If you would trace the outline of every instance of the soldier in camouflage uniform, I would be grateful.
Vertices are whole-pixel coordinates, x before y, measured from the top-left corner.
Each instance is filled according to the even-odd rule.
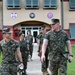
[[[27,32],[27,36],[25,38],[29,44],[29,53],[31,56],[31,60],[32,60],[33,48],[33,36],[31,35],[31,31],[29,29]]]
[[[46,27],[44,26],[42,26],[42,33],[39,37],[39,48],[38,52],[40,53],[37,53],[41,55],[42,54],[42,50],[41,50],[43,42],[44,36],[45,38],[46,31]],[[48,64],[48,46],[45,54],[46,59],[42,64],[41,68],[42,68],[43,75],[48,75],[48,70],[47,72]]]
[[[24,34],[22,32],[19,34],[20,38],[19,42],[20,46],[20,50],[22,54],[22,57],[24,66],[25,74],[26,74],[27,65],[28,55],[28,51],[29,47],[28,49],[29,45],[28,47],[27,42],[28,41],[24,40]]]
[[[49,68],[51,72],[51,74],[49,75],[58,75],[58,73],[57,73],[59,68],[60,72],[60,75],[67,75],[67,56],[68,56],[65,49],[65,47],[66,45],[69,53],[69,60],[72,61],[73,59],[72,51],[69,37],[67,33],[63,30],[61,30],[60,25],[61,27],[59,20],[60,19],[52,19],[53,24],[52,25],[54,30],[47,33],[44,39],[42,49],[42,53],[41,60],[42,62],[45,61],[45,53],[47,45],[49,45],[49,62],[50,60],[49,66],[50,64]]]
[[[37,53],[38,51],[38,55],[40,58],[41,55],[40,50],[41,48],[40,43],[40,39],[42,36],[42,31],[40,31],[39,35],[35,38],[37,38],[38,49]]]
[[[2,61],[2,70],[1,75],[17,75],[17,68],[18,62],[17,64],[16,56],[15,56],[17,52],[17,55],[20,61],[20,64],[23,68],[22,58],[19,45],[17,41],[13,40],[11,37],[11,33],[9,28],[7,28],[3,30],[3,33],[5,37],[4,38],[1,42],[0,40],[1,49],[0,47],[0,52],[2,52],[2,58],[3,56]]]

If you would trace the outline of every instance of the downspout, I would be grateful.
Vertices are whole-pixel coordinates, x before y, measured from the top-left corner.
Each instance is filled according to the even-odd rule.
[[[62,30],[64,30],[64,0],[61,0],[61,20],[62,26]]]
[[[3,21],[4,23],[3,18],[3,0],[2,1],[2,39],[3,37],[3,23],[4,25]]]

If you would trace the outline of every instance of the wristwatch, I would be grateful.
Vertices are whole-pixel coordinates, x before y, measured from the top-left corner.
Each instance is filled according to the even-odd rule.
[[[72,57],[73,57],[73,55],[69,55]]]

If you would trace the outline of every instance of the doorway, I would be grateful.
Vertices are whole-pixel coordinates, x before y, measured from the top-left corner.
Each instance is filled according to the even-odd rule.
[[[39,33],[39,31],[37,30],[33,30],[33,31],[34,43],[38,43],[37,42],[36,38]]]
[[[22,31],[26,37],[27,35],[27,31],[30,30],[31,30],[31,35],[33,35],[35,37],[38,35],[40,30],[41,30],[41,26],[24,26],[26,27],[22,27]]]

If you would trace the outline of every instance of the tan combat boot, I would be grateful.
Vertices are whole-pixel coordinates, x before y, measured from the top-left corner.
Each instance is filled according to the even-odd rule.
[[[43,75],[49,75],[48,71],[44,71],[46,72],[43,72]]]
[[[48,71],[46,71],[46,74],[49,75]]]
[[[42,73],[44,74],[42,75],[47,75],[47,71],[46,71]]]

